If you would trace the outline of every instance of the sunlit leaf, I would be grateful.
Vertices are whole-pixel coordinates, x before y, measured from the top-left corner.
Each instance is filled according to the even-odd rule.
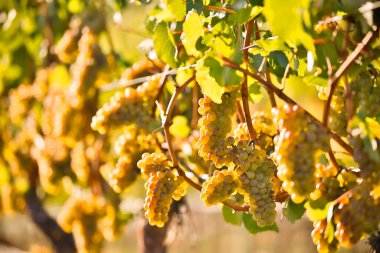
[[[176,21],[180,21],[184,19],[186,14],[186,1],[184,0],[166,0],[166,4],[168,9],[173,15],[174,16]]]
[[[220,103],[222,102],[221,98],[224,91],[223,85],[223,81],[220,74],[223,70],[222,71],[222,67],[218,61],[212,57],[207,56],[197,61],[196,68],[196,79],[202,90],[203,94],[208,96],[216,103]]]
[[[303,45],[307,49],[311,51],[315,56],[315,49],[312,37],[304,31],[304,26],[308,21],[305,16],[307,15],[307,10],[310,4],[310,0],[290,0],[285,3],[281,0],[265,0],[264,3],[264,8],[263,12],[274,34],[279,36],[283,40],[296,45]]]
[[[182,42],[185,48],[188,55],[191,55],[196,57],[200,56],[200,52],[197,50],[196,45],[198,39],[202,36],[203,32],[203,25],[202,21],[200,17],[196,12],[192,11],[187,14],[186,19],[183,25],[183,27]]]
[[[241,225],[243,220],[243,216],[242,212],[235,212],[229,207],[225,205],[223,205],[222,212],[224,220],[228,223],[235,225]]]
[[[279,232],[279,230],[276,224],[270,226],[262,227],[258,226],[256,221],[253,219],[252,214],[246,213],[244,213],[243,216],[243,223],[245,228],[252,234],[256,234],[260,232],[269,231]]]
[[[190,132],[190,129],[188,123],[188,119],[184,116],[178,115],[173,118],[173,122],[171,126],[169,128],[170,133],[175,137],[180,137],[184,138],[188,136]]]
[[[235,22],[239,25],[241,25],[254,18],[261,14],[263,8],[258,6],[253,6],[255,7],[248,7],[237,10],[235,13],[230,16],[230,20],[231,20]]]
[[[153,36],[153,42],[155,51],[158,57],[168,64],[173,68],[177,68],[177,62],[176,58],[177,54],[177,47],[176,49],[174,38],[166,22],[160,22],[156,27]]]
[[[289,199],[286,206],[283,210],[283,213],[286,218],[291,222],[293,223],[298,220],[302,218],[306,210],[304,206],[305,203],[304,202],[299,204],[294,203],[291,199]]]

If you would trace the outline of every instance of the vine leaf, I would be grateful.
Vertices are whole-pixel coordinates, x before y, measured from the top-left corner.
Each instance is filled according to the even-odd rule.
[[[197,61],[195,69],[196,69],[196,80],[200,86],[203,94],[210,97],[212,101],[219,104],[222,102],[221,98],[224,92],[222,76],[221,74],[223,69],[220,63],[214,58],[210,56],[206,56]]]
[[[242,212],[234,212],[233,209],[225,205],[223,205],[222,210],[223,217],[226,222],[235,225],[241,225],[243,220],[243,216]]]
[[[263,95],[261,92],[261,87],[258,82],[254,81],[253,82],[249,76],[248,80],[250,81],[248,85],[248,91],[249,95],[248,97],[250,102],[256,103],[260,102],[263,97]]]
[[[302,218],[306,210],[304,206],[304,203],[297,204],[295,203],[290,199],[289,199],[286,206],[283,211],[284,216],[292,223]]]
[[[177,61],[176,57],[178,52],[176,47],[175,44],[174,38],[166,22],[160,22],[156,27],[153,36],[153,42],[155,51],[158,57],[168,64],[173,68],[177,68]]]
[[[188,55],[191,55],[195,57],[199,57],[201,53],[197,50],[196,45],[198,39],[202,36],[203,32],[203,24],[201,18],[196,12],[192,11],[187,14],[186,19],[183,25],[183,32],[182,37],[181,39],[186,51]]]
[[[326,205],[322,204],[322,202],[318,203],[318,201],[309,201],[305,203],[306,213],[307,217],[311,220],[309,221],[319,221],[324,219],[327,218],[329,209],[332,204],[332,202],[327,203]]]
[[[245,228],[252,234],[256,234],[260,232],[269,231],[279,232],[278,226],[275,224],[270,226],[262,227],[258,226],[256,221],[252,218],[252,215],[248,213],[244,213],[243,216],[243,223]]]
[[[186,1],[184,0],[166,0],[166,5],[168,9],[173,15],[174,16],[176,21],[180,21],[184,19],[186,15]]]
[[[307,18],[307,10],[310,4],[310,0],[290,0],[285,3],[281,0],[265,0],[264,3],[264,8],[263,12],[274,34],[279,36],[283,40],[289,43],[289,44],[302,45],[313,53],[313,55],[316,55],[315,48],[312,37],[304,31],[304,24],[308,25],[309,21]]]
[[[258,6],[253,6],[255,7],[248,7],[237,10],[235,13],[230,16],[230,20],[235,22],[236,24],[241,25],[254,18],[261,14],[263,8]]]
[[[190,129],[188,125],[188,121],[186,117],[178,115],[173,118],[173,122],[171,126],[169,127],[169,131],[174,137],[178,137],[185,138],[189,135],[190,131]]]

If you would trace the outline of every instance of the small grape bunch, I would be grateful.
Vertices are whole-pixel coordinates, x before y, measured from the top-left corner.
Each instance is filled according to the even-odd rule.
[[[141,159],[137,162],[137,167],[140,168],[142,174],[147,178],[153,173],[159,172],[168,169],[169,165],[171,164],[168,158],[165,154],[161,153],[143,153]]]
[[[273,225],[276,217],[275,202],[272,179],[275,168],[273,161],[265,157],[261,158],[261,160],[259,155],[259,159],[255,161],[256,166],[252,166],[247,170],[243,172],[239,175],[240,188],[239,192],[244,195],[245,199],[245,203],[250,207],[249,211],[257,222],[258,226],[262,227],[267,226]]]
[[[345,92],[343,87],[340,86],[336,87],[336,88],[332,97],[331,104],[331,108],[330,113],[328,119],[328,125],[332,131],[333,131],[342,136],[346,136],[347,134],[347,129],[348,119],[346,106],[345,101]]]
[[[232,138],[226,138],[232,127],[232,122],[231,117],[236,111],[236,101],[237,95],[236,91],[231,93],[224,93],[222,97],[222,104],[215,104],[210,98],[206,96],[198,101],[200,106],[198,110],[202,116],[199,120],[200,132],[200,136],[197,145],[200,156],[207,161],[211,161],[219,168],[229,165],[232,161],[229,155],[234,139]]]
[[[335,233],[335,237],[339,242],[342,245],[346,247],[350,247],[361,239],[364,235],[368,235],[373,233],[377,230],[380,219],[380,214],[378,211],[380,207],[380,200],[371,195],[372,187],[364,182],[363,183],[354,188],[338,200],[340,201],[335,205],[333,215],[333,220],[336,225]]]
[[[273,151],[273,137],[276,135],[277,131],[276,127],[273,122],[272,118],[267,115],[263,112],[261,112],[252,114],[252,123],[254,131],[255,137],[254,136],[255,144],[262,149],[267,151],[268,154]],[[239,140],[250,140],[247,123],[239,123],[234,131],[234,137]]]
[[[92,252],[99,252],[100,249],[104,240],[104,236],[100,225],[102,219],[106,214],[106,203],[103,198],[90,194],[82,194],[76,195],[74,194],[66,201],[57,218],[58,223],[66,233],[72,232],[73,234],[77,250],[81,253]]]
[[[184,188],[184,182],[183,178],[174,174],[172,170],[164,170],[164,171],[151,172],[149,179],[145,182],[146,195],[144,207],[145,213],[145,217],[147,218],[150,225],[159,227],[163,227],[169,219],[169,213],[170,209],[173,199],[178,200],[185,194]]]
[[[319,253],[327,253],[334,252],[338,249],[339,245],[338,240],[335,238],[332,239],[332,241],[329,241],[326,234],[327,224],[327,220],[319,220],[321,221],[317,221],[313,222],[313,226],[314,228],[312,232],[311,233],[312,239],[315,245],[317,245],[317,249]]]
[[[215,205],[219,203],[223,202],[228,199],[237,192],[238,186],[237,175],[235,171],[223,170],[215,170],[212,176],[205,181],[202,186],[201,199],[205,202],[207,206]]]
[[[315,189],[316,183],[316,172],[315,165],[319,153],[328,151],[329,147],[329,136],[326,130],[311,121],[303,110],[297,106],[293,106],[286,104],[282,109],[273,111],[275,122],[279,129],[280,133],[275,138],[275,150],[272,155],[278,164],[278,168],[277,175],[279,179],[283,181],[283,187],[291,196],[293,201],[299,203],[308,198],[310,193]]]
[[[126,189],[134,183],[140,174],[139,170],[136,166],[138,159],[138,155],[132,155],[128,154],[120,156],[114,168],[106,166],[102,168],[101,172],[103,176],[109,184],[114,191],[119,193]]]

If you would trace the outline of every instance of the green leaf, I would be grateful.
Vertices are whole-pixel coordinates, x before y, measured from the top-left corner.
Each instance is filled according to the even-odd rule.
[[[196,45],[198,39],[202,36],[203,32],[203,24],[201,18],[196,12],[192,11],[187,14],[186,19],[183,25],[183,30],[182,39],[181,39],[184,46],[188,55],[193,55],[191,56],[199,57],[201,53],[197,50]]]
[[[311,221],[319,221],[324,219],[327,218],[329,209],[332,203],[333,202],[330,202],[325,205],[316,201],[309,201],[305,203],[306,213],[306,214]]]
[[[308,8],[310,4],[310,0],[289,0],[285,3],[281,0],[264,0],[264,8],[263,12],[274,34],[279,36],[280,39],[285,41],[289,43],[289,44],[302,45],[313,53],[313,55],[316,55],[315,48],[312,37],[304,31],[304,25],[308,23],[309,20],[307,20]]]
[[[188,119],[184,116],[178,115],[173,118],[173,123],[169,128],[169,132],[175,137],[180,137],[185,138],[189,135],[190,131],[190,129],[188,125]]]
[[[82,12],[85,6],[85,5],[84,1],[78,0],[70,0],[68,3],[67,7],[70,12],[74,14],[78,14],[78,13]]]
[[[257,81],[252,81],[254,82],[248,82],[248,88],[249,98],[248,96],[250,102],[256,103],[260,102],[263,97],[263,95],[261,92],[261,87]],[[250,78],[247,80],[249,80]]]
[[[186,1],[182,0],[166,0],[166,5],[168,9],[173,15],[174,16],[176,21],[181,21],[185,18],[186,12]]]
[[[266,39],[255,40],[254,42],[254,46],[253,47],[249,49],[249,52],[253,54],[259,54],[264,57],[270,55],[268,54],[274,51],[289,51],[289,48],[277,37],[270,37]]]
[[[243,216],[242,212],[234,212],[233,209],[225,205],[223,205],[222,210],[223,217],[226,222],[235,225],[241,225],[241,224],[243,220]]]
[[[325,231],[325,235],[324,235],[328,242],[331,243],[334,239],[335,238],[334,235],[335,229],[334,231],[334,226],[331,220],[329,223],[328,221]]]
[[[375,120],[371,118],[367,117],[366,116],[365,120],[367,124],[370,135],[374,137],[375,138],[380,138],[380,123]]]
[[[263,8],[258,6],[253,6],[255,7],[248,7],[237,10],[235,13],[230,16],[230,20],[238,24],[239,25],[241,25],[254,18],[261,14]]]
[[[244,213],[243,216],[243,223],[245,228],[252,234],[256,234],[260,232],[268,231],[272,231],[279,232],[279,230],[276,224],[270,226],[262,227],[258,226],[256,221],[252,218],[252,215],[248,213]]]
[[[298,220],[302,218],[306,210],[304,206],[304,202],[299,204],[294,203],[291,199],[289,199],[285,208],[283,211],[284,216],[291,222],[293,223]]]
[[[154,49],[158,57],[168,64],[173,68],[177,68],[177,62],[176,58],[178,52],[176,47],[175,44],[174,38],[166,22],[160,22],[156,27],[153,36]]]
[[[196,69],[196,80],[200,86],[204,95],[208,96],[216,103],[220,103],[222,102],[221,98],[224,92],[222,76],[220,73],[224,70],[218,61],[212,57],[206,56],[197,61],[195,69]]]

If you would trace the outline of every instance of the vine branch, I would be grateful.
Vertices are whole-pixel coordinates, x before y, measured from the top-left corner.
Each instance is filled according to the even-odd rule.
[[[274,92],[279,98],[288,103],[293,104],[297,104],[294,100],[289,97],[280,89],[270,82],[264,79],[260,76],[257,74],[247,71],[236,64],[227,58],[223,56],[221,56],[221,57],[224,62],[224,66],[226,66],[235,69],[244,73],[245,71],[250,76],[255,79],[259,82],[265,87]],[[352,155],[353,153],[353,148],[348,144],[337,134],[331,131],[328,127],[324,126],[321,122],[310,113],[300,106],[312,120],[314,122],[319,125],[323,127],[327,130],[331,137],[333,139],[340,145],[349,153]]]
[[[248,96],[248,83],[247,85],[248,76],[247,72],[244,72],[244,77],[241,89],[242,102],[243,106],[244,115],[245,121],[247,125],[249,134],[251,140],[255,140],[255,132],[253,127],[252,120],[249,107]],[[246,28],[246,35],[244,43],[244,48],[243,52],[244,56],[244,62],[246,66],[246,71],[248,71],[249,62],[248,57],[248,48],[246,48],[249,44],[253,29],[253,20],[252,20],[247,23]]]
[[[376,31],[369,31],[363,39],[362,42],[357,45],[355,49],[347,58],[338,69],[334,75],[329,78],[328,85],[330,87],[330,91],[324,107],[323,117],[323,121],[322,122],[324,126],[327,126],[330,109],[332,97],[339,80],[348,69],[350,67],[360,54],[363,49],[368,45],[374,36]]]

